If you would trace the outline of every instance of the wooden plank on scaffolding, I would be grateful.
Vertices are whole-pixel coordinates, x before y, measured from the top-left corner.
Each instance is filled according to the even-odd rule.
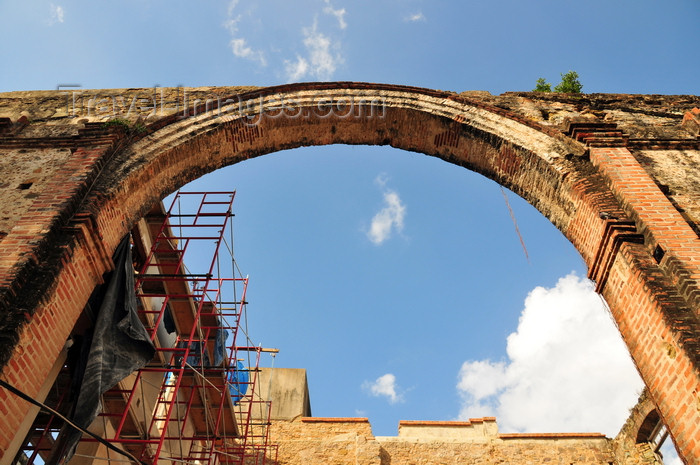
[[[215,432],[218,437],[225,437],[234,438],[240,435],[235,415],[235,410],[232,399],[226,385],[227,372],[221,368],[217,369],[207,369],[195,371],[191,369],[186,371],[180,385],[180,389],[184,396],[189,395],[194,389],[189,417],[197,435],[207,435]],[[218,431],[216,431],[217,417],[220,417]]]

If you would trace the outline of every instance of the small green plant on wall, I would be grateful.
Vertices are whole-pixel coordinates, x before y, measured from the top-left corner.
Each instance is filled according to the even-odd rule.
[[[546,78],[538,78],[536,82],[536,87],[532,90],[535,92],[550,92],[552,91],[551,86],[551,84],[547,83],[545,79]]]
[[[566,73],[561,73],[561,82],[554,87],[554,92],[579,94],[582,90],[583,87],[579,80],[579,76],[577,72],[571,70]],[[545,78],[539,78],[536,82],[535,92],[552,92],[551,84],[546,81]]]
[[[125,119],[121,118],[114,118],[104,123],[105,127],[119,127],[124,129],[126,133],[133,134],[141,134],[145,132],[146,128],[144,124],[139,121],[132,123]]]

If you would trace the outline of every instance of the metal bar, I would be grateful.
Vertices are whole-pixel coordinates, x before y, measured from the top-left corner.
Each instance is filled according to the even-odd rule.
[[[269,353],[279,353],[279,349],[271,348],[265,348],[254,346],[237,346],[236,348],[237,350],[248,351],[262,352]]]
[[[229,195],[234,196],[236,193],[236,191],[187,191],[185,192],[179,192],[179,195]]]
[[[173,239],[194,240],[215,240],[218,238],[215,236],[162,236],[163,239]]]
[[[137,387],[140,381],[142,372],[140,370],[137,375],[128,398],[125,407],[123,416],[119,423],[114,435],[115,438],[118,438],[123,428],[125,421],[126,423],[126,418],[130,411],[130,407]]]
[[[42,443],[51,429],[51,425],[56,418],[54,415],[50,415],[47,423],[42,432],[41,436],[37,442],[33,452],[27,463],[33,464],[36,457],[40,450],[53,450],[53,445],[48,449],[44,449],[40,447]],[[58,410],[62,404],[68,391],[69,390],[64,390],[59,399],[57,403],[56,408]],[[34,444],[33,440],[31,444]],[[32,450],[30,449],[24,449],[27,450]]]
[[[170,214],[167,218],[189,218],[198,216],[199,215],[193,214]],[[208,217],[218,217],[226,215],[226,213],[212,213],[202,212],[199,216]],[[162,220],[166,218],[166,215],[150,215],[147,219],[153,219]],[[235,216],[235,214],[231,213],[230,216]]]
[[[198,281],[206,279],[210,279],[213,277],[203,273],[196,274],[194,273],[185,273],[179,272],[177,273],[149,273],[140,277],[143,279],[154,278],[158,279],[169,278],[180,278],[179,281]],[[172,267],[176,264],[167,262],[162,264],[158,264],[159,266],[168,267]]]
[[[221,228],[223,224],[217,223],[203,223],[199,224],[181,223],[176,224],[171,224],[171,227],[174,227],[178,229],[185,228],[212,228],[216,227]],[[202,213],[196,217],[202,217],[209,218],[220,217],[224,218],[228,215],[225,214],[215,216]]]

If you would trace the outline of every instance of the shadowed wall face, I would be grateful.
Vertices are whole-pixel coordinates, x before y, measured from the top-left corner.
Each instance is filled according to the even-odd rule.
[[[598,291],[605,297],[654,402],[685,457],[700,456],[699,368],[700,246],[698,223],[700,212],[700,149],[698,137],[700,99],[692,96],[566,95],[521,93],[496,96],[481,92],[460,94],[399,86],[355,83],[297,84],[265,89],[244,88],[152,89],[83,91],[80,95],[62,92],[25,92],[0,94],[0,198],[0,306],[2,312],[0,361],[4,378],[34,396],[40,391],[92,289],[112,267],[111,256],[119,241],[154,202],[193,179],[225,165],[288,148],[339,143],[392,146],[437,157],[485,175],[524,197],[564,233],[584,258]],[[6,420],[0,423],[0,450],[8,450],[29,410],[0,390],[0,408]]]

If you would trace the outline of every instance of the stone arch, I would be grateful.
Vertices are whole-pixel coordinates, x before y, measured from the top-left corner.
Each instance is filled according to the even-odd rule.
[[[649,395],[648,388],[644,388],[636,404],[630,411],[630,415],[617,436],[614,443],[615,455],[621,464],[634,463],[662,463],[661,447],[668,434],[660,414]]]
[[[399,86],[363,85],[340,82],[340,86],[319,84],[274,87],[215,102],[203,102],[184,119],[173,118],[161,128],[134,143],[104,170],[112,173],[101,179],[96,191],[103,197],[121,197],[119,203],[129,210],[128,223],[132,222],[151,199],[155,201],[207,172],[265,154],[303,146],[336,144],[385,145],[437,157],[489,177],[524,197],[566,234],[574,232],[572,226],[584,178],[587,185],[603,184],[584,165],[586,146],[548,128],[501,109],[449,93]],[[611,197],[598,202],[601,207],[618,212],[619,208]],[[337,109],[340,102],[350,102],[350,108]],[[580,241],[574,234],[569,240]]]
[[[644,418],[639,427],[635,441],[637,443],[648,442],[653,439],[654,433],[657,426],[661,420],[658,412],[656,409],[652,409]]]
[[[47,255],[54,262],[26,266],[52,270],[54,278],[45,288],[48,295],[36,303],[37,313],[58,312],[73,322],[87,299],[87,290],[68,304],[60,292],[63,285],[80,274],[80,262],[91,263],[93,285],[109,266],[109,257],[121,238],[155,201],[207,172],[260,155],[301,146],[336,144],[386,145],[434,156],[485,175],[522,196],[560,229],[581,254],[598,289],[606,299],[631,354],[677,444],[685,457],[700,456],[698,394],[697,326],[683,329],[697,317],[696,302],[700,297],[696,283],[698,239],[686,224],[679,238],[666,235],[666,229],[642,208],[634,190],[626,190],[626,181],[639,182],[646,195],[653,186],[651,202],[661,202],[656,185],[626,151],[614,127],[584,119],[568,125],[566,133],[477,99],[445,92],[399,86],[353,83],[325,83],[292,85],[260,89],[226,98],[201,99],[185,107],[185,112],[162,117],[149,124],[145,134],[118,135],[108,158],[96,155],[92,166],[99,164],[92,183],[76,192],[70,221],[79,220],[79,225],[61,235],[71,253]],[[59,334],[48,351],[56,353],[61,339]],[[677,374],[672,378],[663,374],[664,368]],[[82,150],[85,161],[90,159],[90,150]]]

